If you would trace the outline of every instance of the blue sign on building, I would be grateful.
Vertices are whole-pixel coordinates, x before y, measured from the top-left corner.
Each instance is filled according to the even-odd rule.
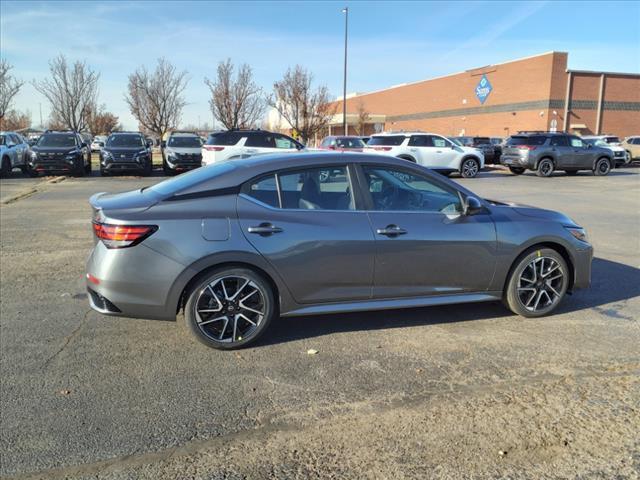
[[[475,93],[481,104],[485,104],[484,103],[491,92],[492,91],[492,87],[489,81],[485,75],[483,75],[475,89]]]

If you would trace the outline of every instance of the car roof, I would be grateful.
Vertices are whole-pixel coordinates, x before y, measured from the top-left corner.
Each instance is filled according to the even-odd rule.
[[[169,135],[178,137],[176,136],[191,137],[199,137],[199,135],[195,133],[189,132],[173,132]]]
[[[430,135],[443,136],[443,135],[436,133],[427,132],[421,131],[401,131],[399,132],[383,132],[378,134],[374,134],[370,136],[372,137],[389,136],[402,136],[423,135]]]

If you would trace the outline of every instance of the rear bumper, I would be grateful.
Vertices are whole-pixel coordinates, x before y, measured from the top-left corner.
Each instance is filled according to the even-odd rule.
[[[122,249],[107,249],[102,242],[97,242],[88,259],[86,267],[86,284],[91,308],[105,315],[164,320],[175,320],[177,305],[169,305],[168,299],[170,290],[176,278],[185,270],[184,266],[158,253],[142,244]]]

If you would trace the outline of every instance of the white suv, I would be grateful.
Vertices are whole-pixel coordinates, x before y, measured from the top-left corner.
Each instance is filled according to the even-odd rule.
[[[207,141],[202,147],[202,163],[206,165],[227,160],[246,158],[252,156],[271,153],[290,153],[305,149],[304,145],[285,135],[261,130],[229,130],[231,131],[216,132],[209,134]]]
[[[372,136],[365,148],[365,152],[389,155],[408,160],[447,175],[457,171],[462,177],[469,178],[475,177],[484,166],[484,156],[481,150],[456,144],[443,136],[436,134],[420,132],[401,132],[397,133],[385,133]]]

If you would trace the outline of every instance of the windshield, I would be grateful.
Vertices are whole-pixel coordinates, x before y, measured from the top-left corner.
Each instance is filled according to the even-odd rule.
[[[76,147],[76,139],[74,135],[70,134],[50,134],[48,135],[44,135],[38,140],[37,146],[42,147],[57,147],[61,148],[68,147]]]
[[[336,138],[336,145],[340,148],[361,148],[365,146],[361,139],[356,137],[348,137],[344,138]]]
[[[371,138],[367,144],[367,146],[396,146],[401,145],[404,141],[406,137],[404,135],[400,136],[375,136],[371,137]]]
[[[107,147],[128,147],[132,148],[139,147],[145,147],[146,145],[142,136],[135,134],[120,134],[116,135],[112,135],[108,138],[107,143]]]
[[[171,136],[168,142],[168,147],[183,148],[201,148],[201,141],[199,137],[193,136]]]
[[[464,146],[463,145],[457,138],[453,137],[447,137],[450,141],[456,145],[460,146]]]
[[[507,140],[506,144],[510,146],[516,146],[521,145],[534,146],[543,145],[546,140],[546,136],[512,136]]]
[[[237,168],[234,161],[225,161],[196,169],[165,181],[159,183],[148,188],[153,191],[162,195],[173,195],[188,188],[211,179],[212,178],[226,173]]]

